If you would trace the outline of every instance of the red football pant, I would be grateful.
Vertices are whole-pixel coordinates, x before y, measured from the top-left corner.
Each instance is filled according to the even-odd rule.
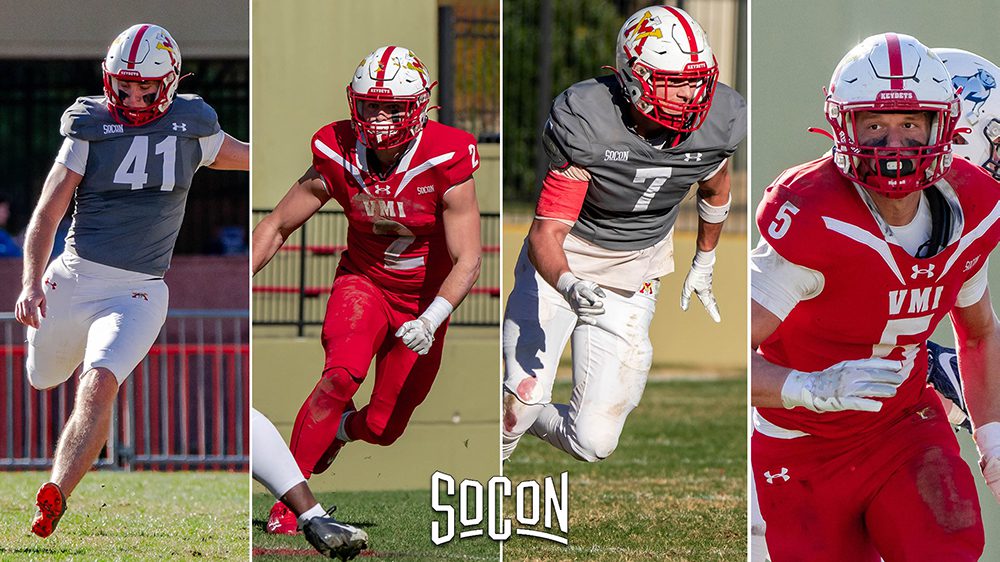
[[[978,561],[984,549],[984,531],[973,475],[960,455],[958,444],[939,400],[926,390],[922,402],[886,431],[875,435],[861,433],[852,439],[834,440],[806,437],[787,440],[771,438],[755,432],[752,441],[752,467],[761,513],[766,524],[766,543],[773,562],[795,561],[878,562],[881,556],[885,561],[970,562]]]
[[[334,442],[344,408],[353,408],[353,397],[366,377],[373,357],[375,361],[375,383],[369,403],[348,418],[347,434],[353,439],[384,446],[392,444],[403,432],[415,408],[426,398],[440,366],[447,321],[437,330],[434,343],[427,355],[419,356],[394,335],[400,325],[415,318],[390,307],[381,291],[365,276],[340,272],[336,278],[328,304],[322,333],[325,361],[322,377],[299,411],[293,430],[290,448],[305,478],[326,468],[318,465]]]

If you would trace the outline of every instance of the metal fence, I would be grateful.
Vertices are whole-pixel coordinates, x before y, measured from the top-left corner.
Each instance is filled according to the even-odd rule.
[[[503,3],[504,17],[503,162],[504,198],[507,208],[530,210],[548,166],[539,138],[554,97],[573,83],[609,73],[601,67],[614,64],[614,52],[617,33],[625,19],[647,2],[628,0],[594,0],[586,2],[571,0],[507,0]],[[689,11],[707,31],[719,61],[724,81],[746,95],[746,0],[676,0],[670,3]],[[746,143],[731,160],[733,209],[743,209],[746,202]],[[684,204],[677,225],[679,230],[696,230],[697,222],[696,205]],[[745,213],[732,213],[725,228],[732,232],[745,232],[746,218]]]
[[[320,211],[290,238],[267,266],[255,276],[252,291],[254,325],[276,325],[297,326],[299,336],[303,335],[305,326],[322,325],[329,293],[340,256],[346,248],[347,220],[342,211]],[[483,256],[480,277],[469,295],[452,316],[451,325],[484,326],[499,325],[500,217],[498,213],[481,213]],[[258,209],[254,211],[254,224],[258,223],[270,210]]]
[[[97,466],[128,470],[246,470],[249,464],[249,314],[244,310],[171,310],[156,343],[120,389],[113,413],[111,435],[97,462]],[[0,314],[0,413],[0,470],[37,469],[50,467],[56,443],[71,412],[78,383],[77,375],[56,388],[38,392],[29,385],[24,370],[26,330],[8,313]]]
[[[438,97],[438,118],[442,123],[466,130],[475,135],[480,142],[500,142],[500,98],[499,39],[500,35],[499,4],[474,5],[463,3],[439,7],[439,63],[441,68],[437,75],[439,80]]]

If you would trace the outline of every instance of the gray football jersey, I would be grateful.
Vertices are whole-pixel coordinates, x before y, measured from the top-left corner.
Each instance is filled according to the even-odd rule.
[[[623,96],[616,77],[607,76],[576,83],[554,100],[542,142],[555,166],[560,167],[571,164],[587,169],[591,178],[581,212],[572,230],[574,234],[604,248],[615,250],[636,250],[651,247],[666,236],[674,224],[682,201],[693,184],[713,173],[735,150],[746,134],[746,104],[742,96],[724,84],[717,84],[710,112],[704,124],[674,148],[659,148],[657,140],[647,141],[632,131],[623,121],[623,109],[628,102]]]
[[[193,176],[203,158],[200,138],[210,136],[220,131],[216,112],[197,95],[178,95],[164,116],[147,125],[136,127],[119,124],[109,112],[103,97],[82,97],[63,114],[60,131],[63,136],[90,142],[84,176],[77,189],[73,222],[66,240],[66,248],[85,259],[118,268],[162,277],[168,268],[184,214],[186,200]]]

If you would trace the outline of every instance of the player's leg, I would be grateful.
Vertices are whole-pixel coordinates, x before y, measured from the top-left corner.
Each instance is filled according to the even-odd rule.
[[[604,315],[598,316],[596,326],[578,324],[572,335],[574,387],[570,404],[546,404],[531,428],[532,433],[581,460],[593,462],[606,458],[615,450],[627,416],[639,404],[652,361],[652,348],[648,333],[655,307],[656,280],[647,292],[639,292],[626,296],[607,290]]]
[[[294,458],[275,427],[265,416],[253,408],[251,412],[252,422],[252,454],[251,465],[254,478],[266,486],[273,495],[290,508],[305,531],[307,539],[318,551],[325,555],[343,556],[348,559],[356,555],[367,546],[367,535],[363,530],[338,522],[329,516],[312,493],[300,471]]]
[[[69,496],[92,466],[110,434],[112,413],[119,386],[138,364],[154,342],[166,317],[169,293],[162,280],[129,281],[130,274],[126,272],[119,278],[88,278],[82,274],[76,293],[82,313],[87,315],[90,324],[87,330],[83,367],[73,409],[61,435],[54,455],[51,482],[59,488],[64,499]],[[33,528],[44,532],[48,525],[45,519],[51,519],[39,503],[39,515],[33,523]]]
[[[446,322],[436,331],[434,343],[426,356],[417,355],[397,338],[387,347],[380,351],[376,358],[375,381],[370,401],[366,406],[346,417],[345,426],[345,436],[352,440],[359,440],[382,446],[389,446],[402,435],[416,407],[423,402],[430,390],[440,368],[447,326]],[[401,325],[407,318],[397,318],[393,325]]]
[[[879,562],[880,558],[868,536],[863,522],[863,502],[858,491],[858,478],[853,474],[851,462],[842,461],[845,450],[830,450],[817,438],[777,439],[754,432],[751,439],[751,462],[757,501],[766,529],[766,548],[773,560],[786,560],[818,562]]]
[[[909,562],[946,560],[956,562],[979,560],[984,550],[984,531],[974,478],[968,466],[961,457],[959,448],[943,408],[936,399],[930,398],[925,409],[913,414],[892,428],[892,434],[886,436],[887,450],[878,454],[896,467],[878,488],[866,513],[866,522],[873,541],[885,560]]]
[[[28,328],[27,335],[26,373],[30,384],[37,389],[42,390],[54,387],[66,381],[83,360],[86,342],[86,324],[73,306],[73,298],[76,291],[77,279],[60,257],[49,265],[43,277],[43,290],[45,295],[46,313],[40,320],[39,329]]]
[[[539,276],[523,249],[515,267],[515,285],[507,302],[503,326],[504,390],[503,403],[502,458],[509,458],[523,434],[530,428],[545,405],[551,401],[551,392],[561,355],[577,322],[577,317],[560,294]]]
[[[380,292],[366,277],[341,273],[336,279],[328,304],[323,328],[322,341],[325,351],[325,362],[322,376],[302,406],[296,418],[291,440],[291,449],[305,478],[326,469],[339,447],[335,441],[342,415],[365,378],[373,357],[382,345],[391,345],[386,339],[388,333],[387,306]]]

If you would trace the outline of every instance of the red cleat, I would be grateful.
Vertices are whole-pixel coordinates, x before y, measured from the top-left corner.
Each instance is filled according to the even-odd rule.
[[[266,533],[273,534],[296,535],[300,534],[296,515],[281,501],[277,501],[272,507],[266,527]]]
[[[36,496],[36,502],[37,510],[32,521],[31,531],[40,537],[45,538],[52,534],[65,511],[66,504],[65,497],[58,485],[52,482],[47,482],[41,486]]]

